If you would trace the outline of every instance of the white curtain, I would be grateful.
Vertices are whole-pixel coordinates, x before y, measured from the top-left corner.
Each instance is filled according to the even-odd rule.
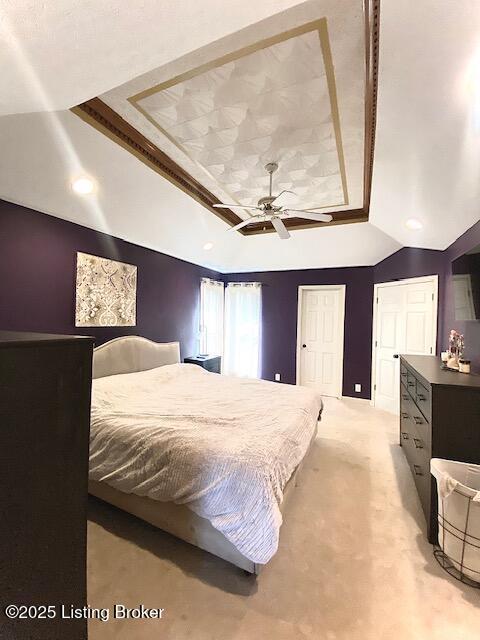
[[[225,295],[225,347],[223,367],[223,374],[256,378],[260,377],[261,314],[261,285],[257,283],[229,283],[226,288]]]
[[[224,329],[224,283],[204,278],[201,282],[200,326],[200,353],[211,355],[223,355]]]

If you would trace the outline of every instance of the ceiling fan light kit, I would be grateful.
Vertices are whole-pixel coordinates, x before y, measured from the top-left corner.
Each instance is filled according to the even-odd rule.
[[[281,216],[287,216],[291,213],[295,213],[296,217],[323,223],[331,222],[333,218],[330,214],[324,214],[315,210],[321,207],[315,207],[307,209],[291,209],[280,204],[279,200],[283,194],[289,193],[293,195],[294,191],[284,190],[277,195],[272,194],[273,173],[278,169],[278,165],[275,161],[265,165],[265,169],[269,175],[269,195],[262,197],[258,200],[257,206],[247,206],[235,204],[216,204],[213,206],[217,208],[240,209],[249,212],[250,217],[230,228],[229,231],[237,231],[249,225],[249,224],[263,220],[271,223],[276,232],[281,239],[287,239],[291,237],[285,225]],[[251,211],[258,211],[259,213],[250,214]]]

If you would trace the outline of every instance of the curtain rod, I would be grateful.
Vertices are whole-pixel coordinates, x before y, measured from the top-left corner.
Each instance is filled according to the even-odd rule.
[[[224,282],[222,281],[213,280],[213,279],[205,277],[202,277],[201,281],[211,283],[217,285],[217,284],[220,285],[224,286]]]
[[[229,282],[228,281],[227,286],[262,286],[262,283],[258,282]]]

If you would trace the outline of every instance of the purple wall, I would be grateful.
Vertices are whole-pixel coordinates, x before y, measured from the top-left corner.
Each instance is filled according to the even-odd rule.
[[[373,289],[373,267],[355,267],[349,268],[283,271],[231,274],[226,275],[226,281],[257,281],[262,283],[262,308],[263,322],[262,345],[262,377],[272,381],[276,372],[280,373],[282,382],[295,384],[296,376],[296,338],[298,286],[312,284],[346,284],[346,306],[343,394],[349,396],[370,398],[371,376],[371,344]],[[362,393],[354,393],[354,383],[361,383]]]
[[[402,279],[439,274],[439,280],[443,280],[443,274],[445,262],[445,256],[443,251],[404,247],[374,266],[374,283],[387,282]]]
[[[37,331],[93,335],[99,344],[120,335],[137,334],[159,341],[180,341],[183,356],[198,353],[199,303],[200,280],[203,276],[218,277],[217,273],[192,264],[112,237],[66,221],[0,200],[0,329]],[[129,328],[74,328],[75,272],[77,250],[138,265],[137,326]]]
[[[276,372],[280,373],[284,382],[295,383],[296,353],[297,291],[300,284],[347,284],[343,394],[347,396],[370,398],[371,374],[371,349],[373,293],[373,284],[428,275],[438,275],[439,289],[439,307],[437,347],[438,353],[447,346],[449,329],[454,328],[465,334],[467,352],[476,370],[480,370],[480,322],[454,322],[454,310],[451,271],[451,261],[480,243],[480,221],[464,234],[445,251],[410,248],[401,249],[373,267],[265,272],[233,274],[226,275],[226,280],[239,281],[258,281],[263,283],[263,334],[262,354],[263,378],[273,380]],[[357,395],[354,391],[354,383],[362,383],[362,393]]]
[[[453,260],[480,244],[480,222],[477,222],[444,251],[440,251],[412,248],[403,248],[376,265],[374,269],[374,282],[385,282],[399,279],[429,275],[438,274],[439,278],[439,306],[437,352],[445,349],[448,345],[448,334],[452,328],[464,334],[466,346],[466,356],[472,360],[472,367],[476,372],[480,371],[480,321],[455,321],[454,300],[451,264]]]
[[[0,329],[88,334],[94,336],[99,344],[119,335],[138,334],[160,341],[180,340],[183,356],[196,353],[198,349],[199,280],[204,276],[233,281],[259,281],[263,283],[263,323],[262,354],[263,378],[273,379],[276,372],[281,373],[283,382],[295,383],[297,302],[298,286],[312,284],[346,284],[346,314],[343,395],[370,398],[373,283],[434,274],[439,274],[439,349],[445,348],[449,329],[454,328],[465,334],[468,357],[480,371],[480,322],[456,322],[454,318],[451,261],[480,243],[480,221],[443,252],[405,247],[373,267],[264,272],[222,275],[195,265],[23,207],[0,200]],[[79,330],[74,327],[75,260],[77,250],[135,264],[138,268],[137,327],[129,328],[107,328]],[[354,393],[354,383],[362,384],[362,394]]]

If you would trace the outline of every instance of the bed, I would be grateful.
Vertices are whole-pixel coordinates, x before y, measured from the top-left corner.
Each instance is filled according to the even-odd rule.
[[[282,516],[303,462],[315,437],[322,406],[321,398],[310,389],[264,381],[235,378],[211,373],[193,364],[180,364],[179,343],[156,343],[135,335],[112,340],[94,350],[89,488],[91,494],[253,574],[257,574],[276,552]]]

